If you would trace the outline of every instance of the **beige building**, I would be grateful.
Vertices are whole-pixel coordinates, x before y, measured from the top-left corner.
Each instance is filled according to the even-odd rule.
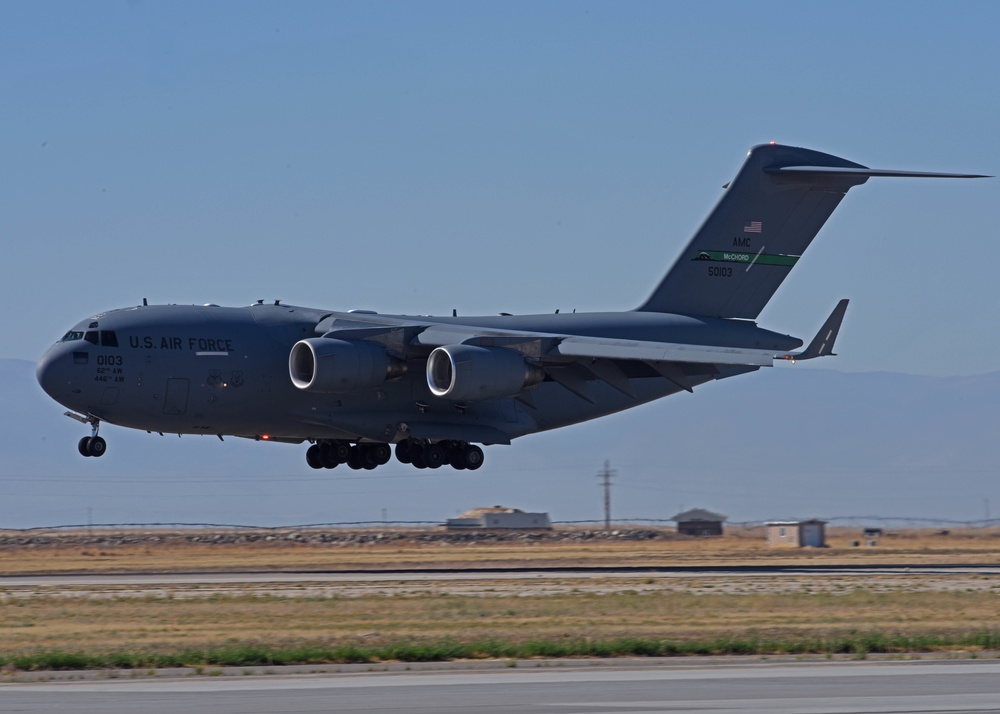
[[[767,542],[769,546],[806,547],[826,547],[825,534],[825,521],[813,519],[802,521],[794,521],[772,522],[766,524]]]
[[[480,529],[544,529],[549,531],[552,527],[548,513],[528,513],[519,509],[495,506],[473,509],[456,518],[448,519],[445,524],[449,530]]]

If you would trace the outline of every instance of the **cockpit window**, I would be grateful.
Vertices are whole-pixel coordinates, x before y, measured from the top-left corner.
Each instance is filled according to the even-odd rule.
[[[93,330],[84,331],[76,330],[71,330],[62,337],[60,342],[68,342],[80,340],[85,340],[94,345],[99,345],[105,347],[118,347],[119,345],[116,332],[111,330],[103,330],[99,331]]]

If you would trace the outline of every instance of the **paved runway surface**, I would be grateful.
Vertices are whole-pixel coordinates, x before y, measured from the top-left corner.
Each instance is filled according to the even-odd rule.
[[[175,713],[226,714],[349,712],[426,714],[446,712],[487,712],[491,714],[636,714],[695,712],[699,714],[835,714],[925,712],[1000,712],[1000,663],[970,661],[898,662],[703,664],[689,663],[631,667],[582,667],[568,660],[564,666],[529,669],[531,663],[493,671],[445,671],[414,673],[331,674],[296,676],[187,678],[170,680],[70,682],[0,685],[0,708],[4,713],[71,711],[80,714],[171,714]]]
[[[744,568],[693,567],[675,568],[593,568],[420,570],[352,571],[157,573],[53,575],[0,575],[0,587],[171,585],[261,583],[422,581],[503,580],[617,578],[686,578],[697,577],[730,578],[740,576],[848,576],[869,575],[892,576],[937,575],[1000,575],[1000,565],[868,566],[779,566]]]

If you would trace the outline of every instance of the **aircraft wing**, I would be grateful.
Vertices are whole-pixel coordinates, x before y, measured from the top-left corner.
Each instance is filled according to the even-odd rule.
[[[487,329],[457,325],[433,325],[423,330],[413,339],[416,344],[433,347],[457,344],[472,344],[484,346],[537,346],[537,349],[529,349],[525,352],[543,363],[554,362],[564,363],[584,359],[602,359],[649,362],[675,362],[738,365],[772,366],[774,358],[774,351],[701,345],[657,342],[510,330]]]
[[[317,332],[326,337],[341,339],[372,339],[404,353],[426,351],[437,347],[462,344],[489,347],[505,347],[513,349],[538,362],[564,364],[585,359],[601,359],[648,362],[676,362],[710,364],[771,366],[775,358],[773,350],[636,340],[495,328],[451,323],[430,323],[417,319],[380,316],[367,319],[352,315],[350,320],[332,319],[322,322]]]

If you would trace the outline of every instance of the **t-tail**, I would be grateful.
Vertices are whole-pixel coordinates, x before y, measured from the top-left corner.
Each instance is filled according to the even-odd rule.
[[[871,169],[838,157],[807,149],[772,144],[755,146],[722,197],[648,300],[637,310],[755,320],[849,189],[862,184],[872,176],[976,178],[980,175]]]

